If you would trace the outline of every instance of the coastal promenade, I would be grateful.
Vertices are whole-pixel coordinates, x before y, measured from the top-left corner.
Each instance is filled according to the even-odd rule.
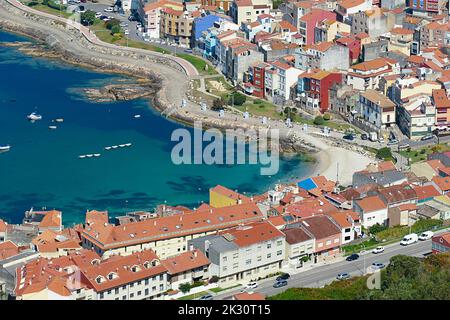
[[[355,146],[345,145],[345,148],[332,143],[330,137],[321,137],[319,128],[310,127],[306,132],[301,124],[295,124],[289,129],[282,121],[270,119],[263,124],[260,118],[254,116],[244,120],[241,115],[226,111],[222,117],[218,112],[210,110],[202,110],[198,104],[188,100],[186,94],[190,86],[190,79],[200,77],[194,67],[188,62],[180,58],[146,50],[124,47],[102,42],[87,28],[73,21],[69,22],[72,27],[67,27],[68,20],[63,18],[41,12],[25,6],[16,0],[7,0],[0,3],[0,25],[4,26],[6,30],[15,31],[33,36],[46,42],[52,49],[63,53],[63,58],[69,62],[82,65],[93,66],[96,70],[121,72],[142,77],[153,76],[160,85],[161,89],[153,100],[153,104],[165,117],[191,124],[195,121],[201,121],[205,127],[209,127],[222,129],[233,128],[264,130],[275,128],[279,129],[281,140],[290,139],[305,150],[314,150],[319,151],[316,155],[319,161],[313,174],[324,174],[328,179],[338,180],[343,184],[350,184],[353,172],[364,168],[375,159]],[[181,107],[183,99],[188,101],[185,106]]]

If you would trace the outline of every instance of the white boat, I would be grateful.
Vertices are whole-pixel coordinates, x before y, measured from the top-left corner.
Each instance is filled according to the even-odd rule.
[[[120,146],[114,145],[110,147],[113,149],[115,149],[119,147]]]
[[[42,116],[37,114],[34,112],[27,116],[28,119],[34,121],[41,120],[42,118]]]
[[[93,154],[88,154],[85,156],[89,158],[93,157]]]
[[[133,118],[140,118],[142,116],[138,114],[137,114],[133,116],[135,117]]]
[[[126,147],[128,147],[132,145],[132,143],[129,143],[125,144]]]
[[[108,147],[103,148],[106,150],[111,150],[112,147],[108,146]]]
[[[122,148],[127,146],[124,144],[120,144],[119,147]]]
[[[49,126],[49,129],[53,129],[51,130],[57,129],[57,126],[51,126],[53,125]]]
[[[92,155],[95,157],[100,157],[101,155],[102,154],[97,154],[99,153]]]
[[[87,156],[85,155],[80,155],[79,158],[81,159],[83,159]]]
[[[54,120],[56,121],[55,122],[61,123],[65,121],[64,120],[63,118],[58,118]]]
[[[9,151],[11,147],[8,145],[4,145],[6,146],[0,146],[0,151]]]

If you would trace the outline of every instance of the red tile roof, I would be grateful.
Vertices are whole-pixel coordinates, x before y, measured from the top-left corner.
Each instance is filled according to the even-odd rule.
[[[175,256],[173,256],[161,261],[162,265],[167,269],[169,274],[173,275],[206,266],[207,266],[211,263],[206,256],[199,250],[195,249],[196,250],[185,252]]]
[[[432,185],[427,185],[429,186],[418,186],[414,187],[414,189],[417,195],[419,201],[426,199],[435,197],[440,195],[439,191]]]
[[[284,234],[275,227],[269,222],[260,222],[256,223],[249,224],[220,232],[221,236],[227,234],[232,236],[234,243],[240,247],[246,247],[256,243],[260,243],[278,238],[284,237]]]
[[[381,200],[379,196],[375,195],[375,196],[366,197],[360,200],[355,201],[358,205],[365,213],[370,212],[381,210],[387,208],[387,205]]]

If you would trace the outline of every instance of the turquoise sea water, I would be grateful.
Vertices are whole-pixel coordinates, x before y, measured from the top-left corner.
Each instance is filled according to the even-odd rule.
[[[86,209],[109,210],[112,216],[134,210],[149,210],[162,203],[195,207],[208,199],[208,189],[217,184],[248,193],[262,192],[277,182],[302,177],[310,172],[312,164],[304,162],[299,158],[281,160],[279,173],[274,177],[260,176],[260,165],[172,165],[170,154],[175,142],[169,141],[172,131],[182,126],[160,116],[150,108],[146,100],[110,103],[90,103],[79,93],[80,88],[100,85],[118,80],[117,76],[102,74],[43,59],[33,58],[24,55],[13,48],[0,47],[0,145],[11,144],[11,151],[0,154],[0,217],[10,222],[21,222],[24,211],[33,206],[36,210],[44,207],[63,211],[63,221],[66,226],[82,221]],[[103,147],[132,142],[133,147],[112,151],[104,151]],[[31,124],[25,117],[34,110],[43,116],[43,120]],[[0,41],[18,41],[26,39],[0,32]],[[102,157],[93,159],[78,159],[78,154],[101,153]],[[58,130],[50,130],[51,119],[64,118],[64,123],[58,125]],[[133,114],[142,114],[141,119],[134,119]]]

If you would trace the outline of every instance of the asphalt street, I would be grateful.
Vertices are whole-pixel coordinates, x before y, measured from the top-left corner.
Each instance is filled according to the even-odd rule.
[[[300,287],[320,287],[335,281],[338,274],[346,272],[353,276],[360,276],[364,274],[364,267],[367,273],[372,271],[371,265],[376,262],[385,264],[387,266],[391,257],[402,254],[412,256],[423,257],[431,252],[431,240],[426,240],[407,246],[402,246],[398,243],[393,244],[385,247],[384,253],[375,254],[370,250],[360,255],[359,259],[351,262],[343,261],[318,267],[296,274],[291,274],[291,278],[288,281],[288,285],[280,288],[273,288],[273,284],[275,283],[275,279],[269,279],[259,282],[259,287],[253,291],[261,292],[267,296],[275,295],[282,292],[289,288]],[[235,294],[241,292],[242,287],[230,292],[215,296],[214,300],[226,300]]]

